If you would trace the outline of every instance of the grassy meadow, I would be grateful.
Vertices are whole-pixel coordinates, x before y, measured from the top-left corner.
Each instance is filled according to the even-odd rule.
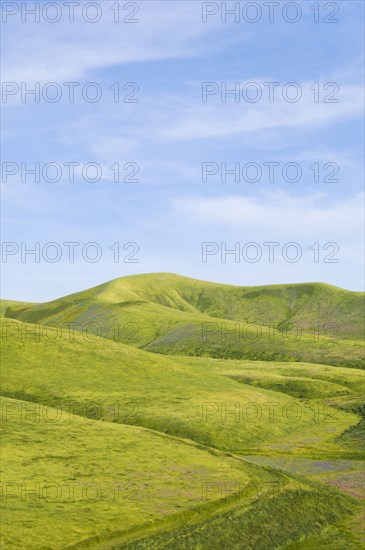
[[[1,371],[2,442],[2,549],[146,549],[217,550],[222,548],[262,550],[330,549],[339,550],[365,548],[361,512],[364,505],[364,438],[365,432],[363,332],[363,295],[319,283],[257,287],[237,287],[204,282],[164,273],[125,277],[45,304],[2,301]]]

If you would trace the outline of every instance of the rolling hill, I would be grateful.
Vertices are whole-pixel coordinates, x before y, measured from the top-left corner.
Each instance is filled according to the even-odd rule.
[[[66,334],[58,339],[56,329],[48,328],[48,340],[34,338],[21,342],[20,332],[9,333],[2,345],[2,356],[4,368],[2,379],[2,395],[67,410],[71,407],[74,412],[102,420],[139,425],[175,436],[191,439],[200,444],[239,453],[274,446],[278,449],[301,448],[308,451],[308,442],[302,444],[303,439],[312,440],[311,448],[324,452],[330,448],[341,453],[341,447],[335,443],[335,437],[358,423],[358,418],[349,411],[338,411],[334,422],[316,418],[313,406],[320,393],[314,391],[313,401],[309,390],[304,401],[277,390],[258,375],[257,386],[240,383],[241,370],[237,371],[236,380],[232,374],[206,368],[199,358],[182,359],[154,354],[119,343],[96,337],[94,342],[86,342],[78,331],[74,333],[72,342]],[[324,396],[342,396],[355,399],[361,391],[359,370],[347,369],[346,385],[322,382]],[[271,418],[273,402],[277,408],[277,415]],[[22,324],[24,330],[31,332],[31,326]],[[303,376],[302,385],[311,383]]]
[[[365,419],[364,399],[365,379],[361,364],[361,314],[364,295],[317,283],[247,288],[208,283],[167,273],[126,277],[43,304],[3,301],[1,346],[2,496],[2,548],[12,550],[100,549],[107,550],[210,549],[287,550],[357,550],[364,547],[361,520]],[[293,325],[302,329],[299,339]]]
[[[119,341],[157,353],[217,357],[238,359],[306,361],[360,367],[364,364],[362,343],[363,329],[364,293],[352,292],[320,283],[242,287],[205,282],[176,275],[158,273],[120,278],[87,290],[45,303],[33,305],[10,305],[5,310],[5,317],[30,323],[56,326]]]

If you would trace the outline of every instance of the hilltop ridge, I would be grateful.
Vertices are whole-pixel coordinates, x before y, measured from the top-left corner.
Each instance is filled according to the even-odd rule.
[[[357,362],[351,363],[353,356],[361,357],[360,342],[363,332],[364,293],[350,291],[322,283],[279,284],[260,286],[238,286],[203,281],[169,273],[152,273],[118,278],[79,292],[40,304],[11,303],[5,310],[5,317],[29,323],[68,325],[72,323],[80,331],[86,326],[103,337],[114,338],[116,324],[123,342],[155,352],[186,355],[209,355],[215,357],[298,360],[324,362],[326,354],[334,364],[343,364],[348,360],[352,366],[359,366]],[[279,337],[268,346],[263,339],[270,339],[269,331],[276,331]],[[345,346],[349,340],[358,342],[349,355]],[[204,329],[209,326],[209,339],[204,338]],[[238,334],[225,338],[224,331]],[[294,338],[294,333],[301,337],[299,343]],[[339,341],[344,345],[340,350]]]

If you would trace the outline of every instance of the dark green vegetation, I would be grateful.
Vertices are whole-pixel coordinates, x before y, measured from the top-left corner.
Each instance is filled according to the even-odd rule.
[[[292,540],[300,538],[303,532],[310,534],[320,532],[323,527],[329,523],[333,523],[341,517],[348,515],[356,509],[352,502],[346,500],[338,494],[323,491],[317,499],[314,490],[286,490],[282,495],[258,499],[256,504],[247,509],[243,506],[193,527],[186,527],[172,533],[163,534],[148,538],[141,541],[128,544],[115,545],[114,549],[121,548],[137,550],[152,549],[156,550],[160,548],[186,550],[193,548],[210,548],[216,550],[225,548],[229,540],[229,548],[237,549],[262,550],[269,548],[280,548]]]
[[[1,549],[59,549],[63,548],[136,549],[316,549],[353,550],[364,547],[360,520],[363,497],[364,419],[364,373],[362,367],[362,317],[363,295],[318,283],[250,288],[214,284],[163,273],[123,278],[46,304],[2,302],[2,418],[4,429],[2,457],[3,528]]]

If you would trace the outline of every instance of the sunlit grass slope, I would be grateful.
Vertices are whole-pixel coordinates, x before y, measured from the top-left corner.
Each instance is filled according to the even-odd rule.
[[[208,482],[212,488],[226,482],[227,489],[236,492],[245,488],[248,499],[255,488],[279,477],[246,462],[213,455],[198,448],[142,428],[92,420],[45,407],[39,415],[31,403],[7,398],[1,398],[3,435],[2,456],[2,498],[3,502],[2,525],[3,548],[46,548],[59,549],[88,537],[109,537],[111,531],[121,532],[166,516],[204,505],[203,495],[209,492],[209,503],[222,499],[221,491],[204,490]]]
[[[257,287],[241,287],[211,283],[164,273],[130,276],[114,280],[96,287],[46,303],[23,308],[8,306],[4,315],[30,323],[55,324],[62,326],[72,325],[76,330],[83,330],[159,353],[271,360],[298,360],[358,367],[362,364],[363,352],[361,341],[362,329],[363,293],[352,292],[320,283],[314,283]]]
[[[253,361],[243,360],[226,360],[206,358],[195,358],[179,357],[178,361],[189,366],[193,366],[211,373],[218,373],[229,377],[241,383],[274,390],[301,398],[312,398],[343,397],[346,401],[363,400],[365,393],[365,373],[359,369],[344,368],[327,365],[295,362],[288,364],[284,362]]]
[[[114,548],[219,548],[229,540],[232,548],[248,547],[267,548],[270,540],[279,544],[300,538],[303,532],[318,533],[321,528],[349,515],[358,509],[353,499],[300,478],[261,467],[217,451],[213,454],[196,446],[142,428],[92,420],[66,414],[58,415],[56,409],[45,407],[42,416],[37,415],[29,402],[6,398],[1,398],[4,442],[2,449],[3,484],[2,547],[15,549]]]
[[[309,398],[302,400],[278,391],[238,382],[232,378],[232,373],[201,367],[205,359],[181,358],[161,356],[101,338],[93,337],[93,342],[88,342],[80,332],[59,335],[51,326],[37,342],[37,335],[28,334],[22,343],[22,334],[32,330],[32,326],[13,320],[13,325],[2,345],[2,393],[7,396],[64,408],[71,407],[80,414],[112,421],[140,425],[221,449],[242,452],[246,449],[272,447],[285,450],[313,448],[339,450],[343,447],[335,442],[335,438],[358,423],[359,418],[351,412],[337,411],[335,420],[317,415],[316,404]],[[357,371],[349,370],[349,377],[356,376]]]
[[[204,282],[168,274],[150,274],[122,278],[45,304],[2,301],[1,376],[3,436],[2,461],[3,503],[1,548],[12,550],[59,550],[64,549],[123,550],[215,550],[227,549],[278,550],[356,550],[363,547],[359,506],[362,490],[365,424],[363,352],[361,337],[363,295],[318,283],[256,287],[237,287]]]
[[[8,309],[15,313],[19,310],[23,310],[37,305],[37,304],[29,302],[24,302],[11,300],[7,300],[1,299],[0,302],[0,313],[1,317],[3,317]]]
[[[136,275],[116,279],[85,291],[70,295],[55,301],[36,306],[23,317],[29,317],[38,312],[41,317],[47,318],[58,305],[71,306],[82,301],[114,305],[130,305],[143,302],[153,303],[188,313],[206,313],[208,316],[261,324],[270,323],[284,323],[288,321],[298,321],[305,328],[315,322],[335,322],[342,327],[341,335],[348,334],[354,336],[362,334],[363,326],[359,313],[363,310],[363,293],[352,292],[322,283],[311,283],[249,287],[242,287],[201,281],[167,273]]]

